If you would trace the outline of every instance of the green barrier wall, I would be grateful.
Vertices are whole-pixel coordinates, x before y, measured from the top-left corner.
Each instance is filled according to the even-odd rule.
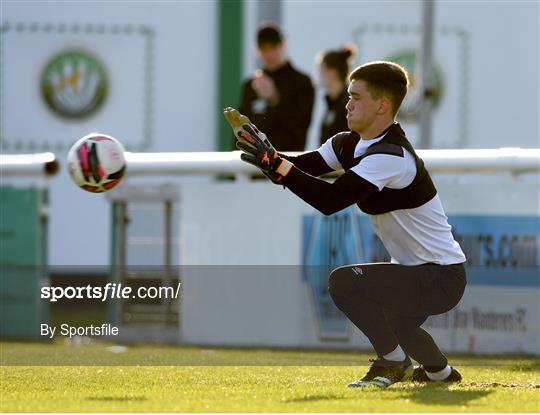
[[[48,283],[46,264],[47,252],[47,218],[46,214],[47,198],[47,190],[32,188],[0,187],[0,336],[4,338],[29,339],[39,339],[39,324],[48,322],[48,305],[40,299],[40,287]]]

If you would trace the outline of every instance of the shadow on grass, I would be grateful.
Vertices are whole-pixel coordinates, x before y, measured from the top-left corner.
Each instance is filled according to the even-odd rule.
[[[513,372],[535,372],[540,370],[540,363],[536,362],[525,362],[517,364],[512,365],[507,369]]]
[[[416,403],[426,405],[437,405],[442,406],[446,405],[453,406],[461,406],[469,404],[470,402],[484,397],[494,392],[493,390],[471,390],[449,389],[447,385],[430,385],[420,386],[414,389],[400,390],[389,390],[387,391],[397,393],[389,399],[408,399]]]
[[[113,401],[117,402],[132,401],[146,401],[147,399],[146,397],[140,396],[135,396],[131,397],[127,396],[104,396],[100,397],[87,397],[86,400],[93,401]]]
[[[333,395],[324,395],[320,394],[310,395],[309,394],[305,396],[286,399],[284,402],[288,403],[309,402],[313,401],[336,400],[351,399],[352,397]]]
[[[411,388],[407,384],[407,388],[391,388],[387,389],[373,388],[359,388],[359,392],[367,399],[371,393],[376,393],[378,398],[397,400],[409,400],[422,405],[455,406],[462,406],[493,393],[493,390],[470,390],[448,389],[448,385],[425,385]],[[286,399],[284,402],[289,403],[310,402],[332,400],[339,400],[354,399],[360,396],[347,396],[318,394],[308,395]]]

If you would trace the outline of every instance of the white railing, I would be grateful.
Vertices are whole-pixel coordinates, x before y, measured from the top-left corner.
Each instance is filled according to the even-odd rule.
[[[24,154],[0,154],[0,176],[35,176],[33,177],[53,175],[59,170],[59,163],[54,153],[46,152],[47,153]]]
[[[540,172],[540,149],[502,148],[500,149],[482,149],[418,150],[419,155],[424,161],[429,171],[433,173],[462,173],[466,172],[485,173],[492,173],[496,172],[518,174]],[[254,167],[240,160],[240,152],[208,152],[126,153],[128,175],[158,175],[181,174],[249,174],[257,171]],[[293,155],[301,153],[286,153]]]
[[[500,149],[478,149],[418,150],[418,154],[424,160],[429,171],[433,173],[502,173],[519,174],[540,172],[540,149],[502,148]],[[127,168],[128,175],[161,175],[194,174],[237,174],[244,175],[257,172],[256,168],[240,160],[240,151],[232,152],[190,152],[134,153],[126,152]],[[55,174],[60,166],[54,153],[13,155],[0,154],[0,175],[5,176],[41,176]],[[287,153],[293,155],[301,153]]]

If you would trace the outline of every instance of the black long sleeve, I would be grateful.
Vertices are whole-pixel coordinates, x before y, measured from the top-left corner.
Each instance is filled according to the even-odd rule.
[[[322,213],[326,215],[330,215],[339,211],[365,198],[367,198],[378,191],[377,187],[368,181],[362,178],[352,171],[348,171],[341,176],[334,182],[330,183],[307,174],[298,168],[294,166],[284,180],[284,185],[303,200]]]
[[[332,172],[333,170],[325,161],[321,155],[318,151],[312,151],[296,156],[290,156],[279,153],[280,156],[292,162],[297,168],[310,175],[315,176],[320,176]]]

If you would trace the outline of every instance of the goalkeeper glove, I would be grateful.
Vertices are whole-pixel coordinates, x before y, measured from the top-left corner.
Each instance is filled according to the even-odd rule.
[[[268,139],[265,134],[260,132],[255,125],[252,124],[247,117],[241,114],[235,109],[229,107],[224,110],[224,114],[227,120],[233,129],[235,135],[238,139],[236,146],[243,152],[240,159],[257,167],[275,183],[281,184],[294,165],[280,156]]]

